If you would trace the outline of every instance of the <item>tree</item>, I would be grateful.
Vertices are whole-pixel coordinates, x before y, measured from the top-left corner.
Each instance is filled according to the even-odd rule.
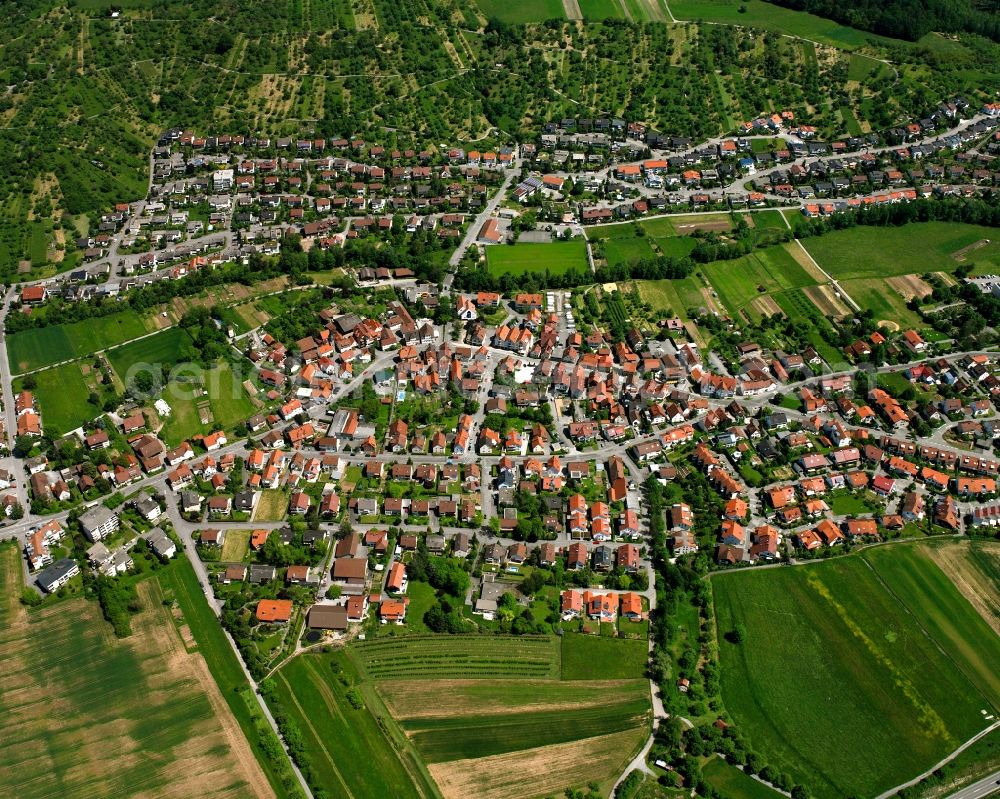
[[[744,624],[738,623],[725,636],[728,641],[735,644],[742,644],[747,639],[747,630]]]

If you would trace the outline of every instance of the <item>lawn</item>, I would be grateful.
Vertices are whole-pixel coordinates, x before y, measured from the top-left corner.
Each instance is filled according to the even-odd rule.
[[[17,332],[7,337],[8,352],[12,371],[16,373],[42,368],[73,358],[81,357],[123,342],[145,335],[148,331],[145,322],[133,311],[125,311],[73,323],[54,325]]]
[[[78,597],[32,612],[20,605],[21,570],[17,548],[5,547],[0,550],[0,645],[4,653],[4,673],[0,680],[0,707],[4,720],[4,746],[0,748],[0,794],[25,799],[58,796],[99,796],[114,799],[136,796],[137,790],[152,796],[267,797],[266,782],[223,699],[227,690],[216,687],[201,655],[187,651],[156,579],[145,579],[137,585],[144,609],[132,618],[133,635],[120,641],[114,638],[96,603]],[[175,572],[176,564],[162,572]]]
[[[564,19],[565,15],[561,0],[520,0],[514,3],[503,0],[477,0],[477,4],[486,18],[496,18],[504,22],[515,24],[522,23],[541,22],[551,19]]]
[[[804,246],[823,269],[837,279],[874,278],[939,271],[951,273],[961,263],[952,256],[968,246],[987,239],[991,244],[966,252],[966,265],[974,265],[987,271],[1000,271],[1000,245],[994,228],[960,223],[940,222],[922,222],[896,227],[880,227],[858,226],[803,240]]]
[[[874,795],[923,771],[984,727],[980,710],[996,707],[995,677],[982,669],[997,655],[999,643],[970,605],[959,598],[930,560],[909,556],[900,545],[880,550],[874,558],[852,556],[798,568],[765,572],[716,575],[712,580],[722,669],[721,685],[727,710],[768,762],[788,773],[820,799],[858,795]],[[912,591],[902,580],[934,592],[930,597],[901,595],[891,588]],[[739,623],[748,631],[742,644],[730,643],[724,636]],[[944,617],[952,627],[946,632],[939,627]],[[934,600],[945,604],[946,611],[933,607]]]
[[[701,21],[740,25],[775,31],[818,41],[830,46],[846,50],[858,49],[871,39],[887,43],[895,41],[874,34],[841,25],[831,20],[764,2],[760,0],[747,0],[739,3],[726,0],[668,0],[668,5],[674,17],[680,21]]]
[[[490,270],[496,273],[509,273],[515,275],[534,273],[562,274],[571,269],[589,270],[586,252],[586,242],[580,238],[568,241],[557,241],[549,243],[524,243],[512,245],[495,245],[487,248],[487,262]]]
[[[648,658],[648,645],[646,640],[613,638],[575,633],[567,633],[562,638],[562,680],[622,679],[640,678],[645,675]]]
[[[701,307],[705,305],[700,283],[695,275],[680,280],[667,279],[651,281],[637,281],[640,296],[644,302],[648,302],[657,310],[688,319],[687,309]]]
[[[90,390],[82,375],[80,363],[70,363],[38,372],[33,375],[37,385],[34,391],[41,413],[44,429],[50,435],[57,437],[85,424],[96,416],[101,410],[87,402]]]
[[[560,651],[558,639],[551,637],[518,637],[466,635],[454,637],[413,635],[364,641],[351,648],[351,654],[368,675],[377,680],[404,679],[469,679],[482,678],[509,679],[520,678],[527,679],[558,678],[560,671]]]
[[[174,446],[199,433],[206,434],[221,428],[229,429],[253,415],[255,407],[243,388],[234,366],[228,362],[220,362],[206,370],[192,364],[185,365],[185,376],[191,376],[194,380],[171,380],[162,393],[162,397],[171,408],[171,415],[167,418],[161,431],[161,436],[169,446]],[[207,405],[210,410],[208,422],[202,425],[199,404]]]
[[[702,769],[702,775],[705,780],[718,791],[722,799],[779,799],[782,795],[748,775],[735,766],[728,763],[721,757],[712,756]]]
[[[420,799],[437,796],[437,791],[398,731],[388,729],[386,718],[372,702],[370,693],[364,695],[364,706],[355,709],[348,700],[349,686],[358,678],[353,665],[342,652],[331,655],[305,654],[290,660],[272,679],[282,707],[300,730],[304,743],[305,763],[313,773],[314,780],[324,787],[330,796],[381,797],[393,796],[402,799]]]
[[[838,515],[861,515],[874,513],[878,509],[877,505],[869,501],[862,496],[857,496],[847,492],[838,492],[827,499],[833,514]]]

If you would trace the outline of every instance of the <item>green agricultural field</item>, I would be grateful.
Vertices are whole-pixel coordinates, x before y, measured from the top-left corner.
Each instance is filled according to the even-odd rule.
[[[524,243],[512,245],[497,245],[486,248],[488,268],[496,274],[509,273],[515,275],[534,273],[542,275],[546,273],[561,274],[571,269],[588,270],[586,244],[582,238],[568,241],[556,241],[549,243]]]
[[[778,799],[783,795],[754,779],[735,766],[727,763],[723,758],[712,756],[701,770],[704,780],[717,790],[722,799]]]
[[[635,679],[645,675],[648,659],[648,645],[647,640],[610,638],[576,633],[567,633],[562,638],[562,680]]]
[[[848,66],[848,81],[861,82],[872,73],[878,70],[883,66],[882,62],[866,56],[855,53],[851,55]]]
[[[872,277],[841,281],[840,286],[863,309],[870,309],[875,315],[875,319],[895,322],[905,328],[922,325],[919,315],[908,308],[902,296],[883,279]]]
[[[614,266],[624,263],[629,263],[643,259],[652,259],[654,255],[650,239],[642,237],[635,237],[631,238],[616,238],[608,239],[604,244],[605,256],[609,265]]]
[[[770,229],[783,231],[788,229],[781,211],[773,209],[767,209],[746,214],[752,222],[755,229],[770,230]]]
[[[899,545],[867,553],[792,569],[715,576],[712,580],[722,669],[722,692],[728,711],[767,761],[794,778],[820,799],[858,795],[874,795],[920,773],[984,727],[982,710],[995,713],[1000,702],[994,677],[985,665],[1000,657],[1000,642],[929,558],[917,557]],[[743,644],[730,643],[724,636],[739,623],[748,631]]]
[[[31,612],[17,602],[22,585],[18,549],[6,545],[0,551],[0,645],[4,653],[4,672],[0,680],[0,707],[4,720],[4,746],[0,748],[0,794],[22,798],[98,796],[117,799],[135,796],[138,788],[152,796],[268,797],[265,775],[260,771],[201,654],[187,649],[156,578],[143,580],[137,586],[144,609],[132,619],[132,636],[115,640],[96,603],[77,597]],[[176,570],[173,564],[160,574]]]
[[[804,246],[822,268],[836,279],[872,278],[940,271],[953,272],[960,263],[978,267],[977,271],[1000,271],[1000,245],[994,228],[950,222],[923,222],[894,227],[878,227],[858,226],[803,240]],[[956,260],[955,255],[969,246],[989,240],[990,244],[966,251],[963,261]]]
[[[1000,708],[1000,672],[996,667],[1000,660],[1000,638],[974,610],[946,573],[938,566],[933,557],[935,551],[928,547],[904,546],[896,549],[881,547],[866,550],[862,556],[876,571],[885,586],[900,603],[919,620],[923,628],[969,681],[984,695],[993,708]]]
[[[368,675],[376,680],[399,679],[459,679],[492,678],[557,679],[560,672],[560,651],[558,638],[550,637],[515,637],[463,635],[459,637],[427,636],[414,635],[365,641],[352,648],[352,655]]]
[[[171,327],[148,337],[122,345],[107,352],[108,359],[118,376],[124,384],[130,369],[138,364],[167,364],[172,365],[177,363],[182,348],[190,344],[190,336],[181,327]]]
[[[70,363],[35,373],[34,378],[37,384],[34,393],[39,406],[45,431],[55,438],[83,425],[100,413],[100,409],[87,402],[90,390],[85,381],[79,363]],[[19,380],[18,390],[22,387]]]
[[[290,795],[284,785],[294,784],[291,768],[286,755],[282,752],[277,738],[268,725],[253,695],[241,663],[230,644],[219,622],[210,609],[197,575],[187,558],[179,557],[171,568],[158,572],[157,578],[164,597],[176,602],[181,615],[179,622],[186,625],[225,701],[250,745],[253,754],[265,772],[267,780],[279,799]]]
[[[358,677],[350,660],[342,652],[331,655],[304,654],[292,659],[271,678],[277,696],[284,710],[297,725],[303,737],[306,763],[316,780],[333,796],[351,796],[360,798],[393,796],[402,799],[420,799],[438,796],[438,792],[401,734],[394,730],[381,710],[369,684],[365,690],[348,688]],[[363,701],[362,707],[356,708],[347,700],[350,689]]]
[[[85,356],[146,334],[148,330],[145,322],[134,311],[125,311],[78,322],[21,331],[8,336],[7,343],[12,372],[19,373],[56,364],[69,359]]]
[[[637,281],[640,296],[643,301],[651,304],[656,311],[666,314],[675,315],[686,321],[690,320],[687,309],[705,307],[705,299],[701,292],[701,285],[698,275],[692,275],[681,280],[666,279],[653,281]]]
[[[430,763],[492,756],[537,747],[565,743],[636,728],[646,723],[649,706],[648,685],[643,687],[640,680],[639,684],[643,689],[627,699],[610,692],[600,705],[575,710],[564,708],[478,715],[445,715],[412,719],[401,724],[424,759]]]
[[[206,370],[191,364],[186,366],[186,374],[193,375],[193,382],[172,380],[164,390],[162,397],[171,406],[171,415],[167,418],[161,431],[161,436],[169,446],[174,446],[199,433],[206,434],[221,428],[228,429],[252,416],[256,408],[246,394],[232,364],[225,362],[220,362]],[[208,402],[211,420],[203,425],[199,406]]]
[[[598,21],[610,18],[617,19],[622,19],[626,17],[623,9],[618,0],[578,0],[579,4],[584,20],[589,21]]]
[[[508,23],[520,23],[541,22],[551,19],[565,19],[565,13],[561,0],[520,0],[516,2],[508,2],[504,0],[476,0],[477,4],[484,15],[489,18],[496,18]]]
[[[871,39],[888,43],[892,40],[842,25],[830,20],[757,0],[746,0],[738,3],[727,0],[666,0],[674,17],[679,20],[714,22],[748,26],[775,31],[818,41],[824,44],[846,50],[858,49]]]
[[[603,781],[617,777],[649,732],[650,686],[646,679],[583,681],[505,679],[402,679],[381,681],[377,687],[388,709],[424,758],[444,794],[451,796],[474,796],[496,799],[556,795],[569,786]]]
[[[637,239],[642,237],[636,235],[636,231],[639,227],[649,235],[676,235],[667,217],[652,219],[646,219],[641,221],[609,224],[589,227],[586,232],[587,238],[593,241],[611,239]]]
[[[739,318],[739,313],[757,297],[815,284],[816,282],[783,247],[778,246],[759,250],[735,260],[714,262],[703,266],[703,271],[718,293],[720,301],[725,305],[734,319]]]

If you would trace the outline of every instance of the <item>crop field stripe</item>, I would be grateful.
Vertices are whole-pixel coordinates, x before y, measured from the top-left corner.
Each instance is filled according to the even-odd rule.
[[[562,710],[485,716],[440,717],[403,722],[404,727],[428,763],[484,757],[541,746],[570,742],[635,728],[646,716],[650,703],[646,697],[618,703],[610,697],[605,706],[566,711]]]
[[[242,689],[250,690],[249,682],[235,653],[227,640],[219,622],[209,607],[200,586],[198,578],[186,557],[180,557],[170,571],[162,570],[157,577],[161,585],[172,588],[185,621],[221,692],[242,730],[277,796],[284,797],[288,794],[264,753],[255,725],[257,717],[263,723],[263,717],[258,708],[256,717],[238,691]]]
[[[996,667],[1000,662],[1000,640],[977,613],[970,613],[973,608],[961,595],[947,576],[926,554],[915,546],[907,545],[890,552],[884,547],[864,552],[863,560],[879,577],[885,587],[906,611],[912,615],[928,637],[968,680],[973,689],[981,694],[984,702],[1000,710],[1000,674]]]
[[[323,758],[327,762],[336,778],[339,786],[347,797],[354,797],[336,764],[336,762],[319,734],[313,725],[310,716],[301,705],[291,685],[283,673],[279,671],[277,675],[282,692],[286,699],[291,701],[300,719],[306,726],[314,741],[314,750],[320,752]],[[332,707],[327,703],[327,711],[339,714],[335,702]]]

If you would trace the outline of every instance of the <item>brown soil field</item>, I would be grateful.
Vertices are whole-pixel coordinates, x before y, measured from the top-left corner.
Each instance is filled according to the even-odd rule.
[[[979,567],[971,557],[969,541],[937,546],[922,545],[922,547],[952,581],[961,594],[967,599],[991,628],[1000,636],[1000,585]],[[981,547],[981,551],[1000,572],[1000,545],[993,543],[984,543]]]
[[[510,693],[494,690],[485,693],[480,690],[484,685],[483,680],[452,680],[445,683],[425,680],[395,680],[379,686],[379,691],[393,716],[400,719],[432,718],[442,715],[442,707],[447,707],[448,716],[520,713],[526,712],[597,707],[604,704],[604,697],[600,693],[611,694],[624,688],[636,689],[637,680],[577,681],[567,684],[556,681],[530,681],[518,680]],[[518,694],[537,696],[552,691],[552,696],[541,701],[519,701]]]
[[[811,286],[803,288],[803,292],[825,317],[838,317],[847,315],[851,313],[850,309],[843,300],[837,297],[835,291],[830,284]]]
[[[699,230],[706,231],[722,232],[731,230],[733,226],[731,222],[727,219],[722,219],[718,220],[709,220],[678,224],[674,225],[677,235],[681,236],[689,234]]]
[[[188,653],[155,578],[142,581],[138,587],[145,609],[132,618],[132,635],[116,640],[96,603],[75,597],[29,613],[17,600],[22,585],[18,550],[6,547],[0,554],[0,649],[4,654],[4,668],[0,678],[0,711],[4,719],[4,746],[0,748],[0,795],[31,799],[92,796],[107,799],[186,799],[193,796],[221,799],[269,799],[274,794],[210,674],[202,655]]]
[[[751,303],[751,307],[760,314],[769,317],[778,314],[784,316],[783,311],[774,299],[768,295],[763,295],[753,299]]]
[[[568,786],[581,786],[591,781],[603,782],[617,776],[634,755],[647,733],[643,731],[628,731],[570,743],[542,747],[482,758],[431,764],[428,769],[446,799],[518,799],[561,794]]]
[[[933,288],[918,276],[913,274],[909,275],[896,276],[887,278],[885,281],[907,301],[916,296],[922,298],[932,293]]]

